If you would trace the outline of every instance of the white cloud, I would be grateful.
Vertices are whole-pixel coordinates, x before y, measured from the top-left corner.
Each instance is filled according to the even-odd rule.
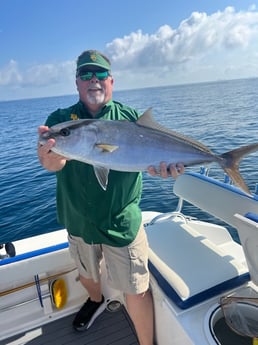
[[[75,70],[74,62],[72,61],[63,62],[59,64],[43,64],[33,65],[23,71],[21,71],[17,62],[12,59],[0,72],[0,86],[13,86],[14,88],[21,87],[29,87],[34,86],[39,87],[43,87],[50,84],[56,84],[60,83],[60,78],[62,78],[62,82],[66,82],[71,80],[71,76],[74,76]]]
[[[242,49],[247,48],[255,37],[258,38],[258,12],[235,12],[234,7],[228,7],[222,12],[217,12],[209,16],[205,13],[193,12],[189,18],[181,22],[178,28],[174,29],[168,25],[161,26],[155,34],[143,34],[141,30],[132,33],[122,38],[116,38],[112,42],[107,44],[106,51],[111,58],[115,69],[121,70],[129,68],[138,69],[146,68],[156,66],[172,66],[194,60],[204,56],[212,50],[225,52],[234,49]]]
[[[58,64],[50,64],[36,65],[29,68],[24,75],[23,83],[25,86],[36,85],[41,86],[45,86],[49,84],[57,84],[61,82],[67,82],[71,80],[71,76],[75,77],[74,76],[75,72],[75,66],[73,61],[69,61]]]
[[[248,9],[250,11],[255,11],[256,9],[256,5],[255,4],[251,4]]]
[[[223,11],[219,11],[210,15],[198,12],[193,12],[190,17],[182,21],[177,29],[167,25],[163,25],[154,34],[145,34],[140,30],[122,38],[117,38],[106,45],[106,54],[111,57],[116,83],[119,88],[153,86],[193,82],[251,77],[258,76],[258,64],[257,60],[258,42],[258,13],[253,5],[249,10],[236,12],[233,7],[228,7]]]
[[[246,11],[237,11],[232,7],[228,7],[223,11],[219,11],[210,15],[198,12],[193,12],[190,17],[182,21],[176,29],[167,24],[162,25],[155,33],[144,33],[141,29],[107,43],[105,53],[111,58],[116,89],[133,88],[215,80],[241,78],[258,76],[258,12],[254,4]],[[58,94],[75,92],[74,83],[75,61],[68,61],[56,63],[35,64],[25,69],[21,68],[16,61],[12,60],[0,70],[0,86],[3,91],[5,85],[11,89],[30,89],[33,93],[42,91],[47,92],[58,90]]]
[[[8,64],[1,70],[0,71],[0,86],[4,86],[17,83],[21,83],[22,79],[22,77],[18,70],[17,63],[16,61],[12,60],[10,60]]]

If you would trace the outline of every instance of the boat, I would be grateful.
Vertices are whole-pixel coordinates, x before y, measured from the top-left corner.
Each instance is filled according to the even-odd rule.
[[[175,210],[168,213],[149,211],[142,212],[143,220],[150,246],[149,253],[150,285],[154,300],[155,316],[155,345],[239,345],[258,344],[258,198],[256,194],[249,195],[227,182],[210,177],[204,173],[190,172],[179,176],[174,183],[173,192],[178,198],[178,204]],[[105,309],[85,332],[75,332],[72,328],[73,317],[87,298],[86,293],[80,284],[76,267],[69,254],[66,230],[62,229],[45,234],[14,242],[15,256],[3,255],[0,264],[0,345],[77,344],[112,345],[134,345],[138,343],[134,328],[127,313],[123,295],[106,284],[107,279],[104,260],[102,264],[102,283],[105,299]],[[212,216],[208,222],[183,213],[182,208],[185,203],[192,205]],[[240,240],[234,240],[227,227],[235,228]]]

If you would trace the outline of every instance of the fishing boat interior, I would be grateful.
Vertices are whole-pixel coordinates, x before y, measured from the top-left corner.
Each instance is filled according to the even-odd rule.
[[[155,345],[239,345],[258,344],[258,198],[256,194],[249,195],[229,183],[223,182],[208,176],[204,173],[185,173],[177,178],[174,184],[173,192],[178,198],[178,204],[176,209],[168,213],[149,211],[141,212],[150,247],[149,251],[150,285],[154,301],[155,315]],[[0,258],[0,345],[78,344],[111,345],[138,345],[136,333],[127,313],[124,295],[108,286],[104,259],[102,263],[102,283],[106,308],[85,332],[75,332],[72,328],[73,317],[87,298],[86,293],[80,284],[76,267],[69,254],[66,230],[62,229],[26,239],[13,242],[14,255],[3,254]],[[193,205],[209,216],[209,221],[199,219],[183,213],[182,209],[185,204]],[[239,240],[233,239],[227,227],[234,228]]]

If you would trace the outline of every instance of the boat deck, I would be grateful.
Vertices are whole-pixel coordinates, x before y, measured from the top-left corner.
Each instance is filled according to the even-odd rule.
[[[66,317],[47,324],[14,337],[0,341],[0,345],[61,345],[72,345],[70,344],[82,345],[139,345],[135,331],[131,321],[124,307],[121,307],[118,311],[112,312],[106,310],[98,317],[90,328],[83,332],[75,332],[72,327],[72,321],[75,315],[70,315]]]

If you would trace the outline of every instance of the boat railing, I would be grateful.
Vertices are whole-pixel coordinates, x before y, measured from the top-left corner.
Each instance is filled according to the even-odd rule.
[[[174,212],[163,213],[165,214],[160,214],[153,218],[148,224],[148,225],[152,225],[159,221],[162,221],[172,219],[178,217],[186,223],[190,220],[197,219],[194,217],[187,216],[182,213],[179,211],[172,211]]]

